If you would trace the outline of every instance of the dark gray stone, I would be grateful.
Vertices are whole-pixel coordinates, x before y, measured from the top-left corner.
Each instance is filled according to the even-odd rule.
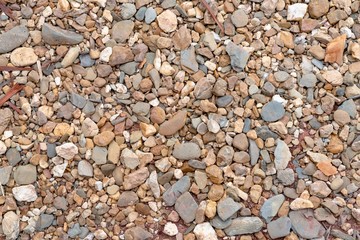
[[[232,198],[228,197],[224,199],[219,201],[217,207],[217,212],[220,218],[224,221],[225,221],[235,214],[241,207],[239,203],[235,202]]]
[[[36,228],[38,231],[42,231],[51,226],[55,218],[53,215],[47,214],[41,214],[36,224]]]
[[[42,27],[42,38],[44,42],[50,45],[72,45],[77,44],[83,41],[83,36],[74,32],[66,30],[60,29],[62,28],[52,26],[51,24],[45,23]]]
[[[290,234],[291,224],[290,218],[286,217],[281,217],[279,218],[269,223],[268,222],[267,229],[269,234],[272,240],[273,239],[284,237]]]
[[[217,107],[221,107],[222,108],[227,106],[232,103],[233,99],[234,98],[230,95],[228,95],[221,97],[217,98],[216,103]]]
[[[182,68],[183,67],[185,67],[185,69],[189,69],[194,72],[197,72],[199,68],[198,64],[196,60],[195,48],[192,46],[191,45],[188,49],[181,51],[180,60]]]
[[[70,102],[76,107],[80,108],[80,109],[84,108],[85,104],[86,106],[87,101],[84,97],[76,93],[72,92],[71,94],[70,92]]]
[[[282,104],[278,102],[274,101],[272,101],[264,105],[261,111],[261,116],[264,121],[268,122],[272,122],[276,121],[280,119],[284,116],[285,112],[285,110]]]
[[[245,67],[250,56],[249,52],[248,52],[244,49],[241,47],[236,45],[232,42],[229,42],[227,46],[226,47],[226,51],[230,57],[231,63],[232,68],[236,71],[238,72],[243,71],[243,70]]]
[[[284,195],[280,194],[275,196],[274,196],[266,200],[260,210],[260,215],[267,221],[265,222],[270,222],[274,216],[276,216],[277,213],[279,209],[285,200],[285,199]]]
[[[225,221],[224,221],[218,216],[217,216],[211,220],[210,223],[213,227],[219,229],[224,229],[231,225],[232,220],[230,219],[229,219]]]
[[[80,65],[83,67],[90,67],[94,65],[95,64],[95,60],[91,58],[89,54],[82,54],[84,55],[80,55]]]
[[[189,190],[190,186],[190,180],[189,176],[185,176],[180,179],[168,189],[164,192],[163,196],[163,200],[164,200],[166,206],[172,206],[175,204],[176,200],[180,195]]]
[[[9,163],[11,166],[15,166],[21,161],[21,157],[19,151],[15,148],[9,148],[6,153],[6,158],[7,158]]]
[[[263,223],[260,218],[256,217],[239,217],[241,218],[237,218],[232,221],[231,225],[224,230],[227,235],[232,236],[238,235],[249,234],[258,232],[262,229]]]
[[[185,192],[177,199],[175,205],[175,209],[178,213],[185,223],[189,223],[193,221],[194,220],[196,215],[196,211],[198,207],[198,205],[192,196],[189,192]]]
[[[29,36],[29,32],[26,26],[20,25],[22,26],[17,26],[6,32],[0,35],[0,54],[7,53],[20,46],[27,40]]]
[[[315,218],[313,212],[313,210],[307,209],[304,210],[292,211],[289,213],[290,221],[291,219],[292,229],[301,237],[307,239],[321,238],[325,233],[325,229]]]

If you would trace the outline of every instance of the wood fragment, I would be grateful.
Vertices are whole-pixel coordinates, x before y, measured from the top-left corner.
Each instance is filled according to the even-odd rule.
[[[0,71],[30,71],[33,69],[30,67],[23,67],[7,66],[0,66]]]
[[[15,105],[9,101],[7,103],[9,107],[10,107],[20,115],[23,115],[23,111],[20,109]]]
[[[14,95],[18,92],[22,90],[24,87],[24,85],[15,84],[5,95],[4,97],[0,99],[0,107],[6,102]]]
[[[0,1],[0,8],[6,15],[12,19],[12,20],[17,21],[17,20],[13,13],[11,9],[7,7],[5,3],[1,0]]]
[[[208,3],[207,4],[206,0],[201,0],[202,3],[210,14],[211,16],[217,24],[219,27],[222,33],[224,33],[224,31],[225,31],[223,26],[218,20],[215,14],[212,10]]]

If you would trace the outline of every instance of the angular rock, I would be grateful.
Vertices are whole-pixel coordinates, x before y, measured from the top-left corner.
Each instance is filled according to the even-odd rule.
[[[303,238],[308,239],[321,238],[325,233],[325,228],[314,218],[313,211],[311,210],[299,210],[297,211],[291,211],[289,214],[289,218],[290,218],[293,230],[300,236]]]
[[[198,207],[198,205],[192,196],[189,192],[186,192],[177,198],[175,205],[175,209],[178,213],[185,223],[189,223],[193,221],[195,219],[196,211]]]
[[[241,207],[240,204],[235,202],[232,198],[228,197],[224,199],[219,201],[217,207],[217,212],[220,218],[224,221],[225,221],[235,214]]]
[[[78,149],[76,145],[72,143],[65,143],[61,145],[56,147],[56,151],[57,155],[67,160],[73,159],[75,155],[78,154]]]
[[[147,178],[148,178],[150,173],[149,172],[148,168],[144,167],[135,171],[124,177],[124,180],[123,185],[125,190],[129,190],[137,187],[143,183],[144,183]]]
[[[113,25],[111,33],[114,40],[119,43],[124,43],[130,36],[133,31],[134,27],[134,22],[130,20],[124,20],[118,22]],[[114,47],[113,50],[114,52]]]
[[[194,229],[194,233],[196,237],[197,240],[216,240],[218,239],[215,231],[209,222],[205,222],[200,224],[199,225],[198,223]]]
[[[238,72],[242,72],[245,67],[250,56],[249,52],[241,47],[236,45],[232,42],[229,42],[226,47],[226,51],[230,57],[231,61],[231,65],[234,70]]]
[[[0,109],[0,134],[4,134],[3,133],[6,129],[8,125],[13,117],[13,112],[8,108],[2,108],[4,109]]]
[[[285,169],[291,159],[291,155],[292,156],[288,146],[285,142],[278,139],[277,141],[277,145],[274,152],[275,160],[275,165],[276,169],[281,170]]]
[[[12,190],[14,197],[17,201],[32,202],[36,200],[37,198],[37,194],[34,186],[32,185],[23,185],[25,186],[14,187]]]
[[[15,212],[11,211],[8,212],[7,212],[3,215],[2,224],[2,229],[3,233],[6,237],[6,239],[13,240],[19,239],[18,238],[18,237],[20,230],[20,218]]]
[[[237,218],[232,221],[231,225],[224,230],[227,235],[232,236],[247,234],[255,233],[260,231],[262,229],[263,223],[260,218],[256,217],[239,217],[241,218]]]
[[[51,24],[45,23],[44,23],[42,27],[42,32],[41,32],[44,42],[50,45],[71,45],[78,44],[83,41],[83,36],[74,32],[66,30],[60,29],[62,28],[52,26]]]
[[[190,186],[190,180],[189,176],[185,176],[180,179],[174,184],[164,192],[163,196],[163,200],[164,200],[166,206],[173,206],[179,196],[189,190]]]
[[[269,234],[271,238],[271,239],[275,239],[287,236],[288,235],[289,235],[291,227],[291,222],[290,218],[286,217],[281,217],[277,219],[268,223],[267,228]]]
[[[324,61],[327,62],[331,63],[335,63],[335,61],[338,65],[342,65],[343,63],[343,54],[345,46],[346,36],[345,34],[342,35],[334,39],[327,45],[325,57]]]
[[[11,63],[15,66],[22,67],[31,65],[37,62],[38,58],[33,49],[34,48],[20,47],[22,48],[18,48],[13,51],[12,52],[10,56]]]
[[[14,178],[16,183],[20,185],[30,184],[35,182],[37,178],[37,175],[36,166],[30,164],[26,164],[28,165],[18,166],[14,172]]]
[[[277,213],[281,206],[285,200],[285,196],[281,194],[280,194],[270,198],[265,201],[260,210],[260,215],[267,221],[265,222],[270,222],[274,216],[276,216]]]

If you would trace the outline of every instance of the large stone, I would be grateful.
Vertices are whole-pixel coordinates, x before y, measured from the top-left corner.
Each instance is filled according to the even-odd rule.
[[[56,150],[57,155],[67,160],[69,160],[73,158],[78,153],[78,149],[76,145],[72,143],[65,143],[55,148]]]
[[[2,224],[2,229],[3,233],[6,237],[6,239],[10,240],[14,240],[18,239],[20,224],[20,217],[15,212],[11,211],[9,211],[3,215]]]
[[[309,3],[308,7],[308,11],[311,17],[316,18],[318,18],[326,14],[329,10],[329,5],[330,7],[329,0],[311,0]]]
[[[89,118],[87,118],[83,121],[81,131],[84,135],[86,137],[93,137],[99,133],[99,129],[95,122]]]
[[[176,159],[183,160],[197,159],[200,157],[201,153],[200,147],[195,143],[189,142],[184,142],[186,143],[176,144],[175,146],[172,154]]]
[[[304,3],[297,3],[288,6],[287,15],[287,20],[290,21],[298,21],[303,19],[307,11],[308,5]]]
[[[11,63],[15,66],[22,67],[31,65],[37,62],[38,58],[38,57],[35,53],[33,48],[21,47],[22,48],[18,48],[13,51],[10,56]]]
[[[86,160],[81,160],[78,165],[78,174],[81,176],[88,177],[92,177],[93,175],[93,168],[91,164]]]
[[[182,128],[183,128],[186,122],[187,111],[178,111],[173,117],[167,121],[166,121],[160,125],[159,132],[161,135],[170,136],[174,134]]]
[[[262,229],[263,223],[260,218],[256,217],[239,217],[241,218],[237,218],[232,221],[231,225],[224,230],[227,235],[232,236],[247,234],[255,233],[260,231]]]
[[[37,198],[37,194],[34,186],[32,185],[23,185],[25,186],[14,187],[12,190],[14,197],[17,201],[32,202],[36,200]]]
[[[14,178],[16,183],[20,185],[30,184],[35,182],[37,178],[37,175],[36,166],[30,164],[26,164],[28,165],[18,166],[14,172]]]
[[[12,168],[14,167],[10,166],[8,166],[0,168],[0,185],[6,185],[8,182],[10,178],[11,172],[12,174]]]
[[[225,221],[235,214],[241,207],[240,204],[235,202],[232,198],[228,197],[224,199],[219,201],[217,207],[217,212],[220,218],[224,221]]]
[[[130,48],[121,46],[114,46],[112,52],[112,53],[109,59],[109,64],[112,66],[118,65],[133,61],[134,57],[134,55]]]
[[[130,20],[125,20],[116,23],[113,25],[111,33],[114,40],[119,43],[124,43],[129,37],[133,31],[134,27],[134,22]]]
[[[342,65],[343,61],[343,54],[345,46],[346,36],[345,34],[342,35],[334,39],[327,45],[325,57],[324,61],[326,62],[333,63],[337,63],[338,65]]]
[[[120,194],[117,204],[119,207],[123,207],[132,206],[139,202],[139,199],[136,193],[132,191],[125,191]]]
[[[231,61],[231,65],[234,70],[238,72],[242,72],[245,67],[250,56],[250,53],[242,47],[238,46],[232,42],[229,42],[226,47],[226,51],[230,57]]]
[[[290,221],[291,219],[292,228],[297,234],[303,238],[308,239],[321,238],[325,233],[325,229],[315,218],[312,210],[307,209],[305,210],[292,211],[289,213]]]
[[[137,187],[143,183],[144,183],[147,178],[148,178],[150,173],[149,172],[148,168],[144,167],[137,170],[124,177],[124,180],[123,185],[125,190],[129,190]]]
[[[190,186],[190,180],[189,176],[185,176],[180,179],[174,184],[164,192],[163,196],[163,200],[164,200],[166,206],[173,206],[179,196],[189,190]]]
[[[192,196],[189,192],[185,192],[176,200],[175,207],[176,210],[185,223],[190,223],[194,220],[196,215],[196,211],[198,207],[198,205]]]
[[[282,104],[276,101],[271,101],[263,106],[261,110],[261,116],[264,121],[269,122],[274,122],[282,118],[285,114],[285,110]]]
[[[291,227],[291,222],[290,218],[286,217],[281,217],[279,218],[269,223],[268,222],[267,229],[269,234],[271,238],[271,239],[275,239],[287,236],[288,235],[289,235]]]
[[[170,10],[166,10],[160,14],[157,18],[157,20],[158,24],[161,29],[162,30],[167,33],[175,31],[177,27],[177,19],[175,14]]]
[[[22,25],[14,27],[12,29],[0,35],[0,44],[1,42],[0,49],[0,54],[7,53],[20,46],[27,40],[29,36],[29,32],[26,26]]]
[[[275,165],[276,169],[281,170],[285,169],[291,159],[291,153],[287,144],[283,141],[278,139],[277,141],[277,145],[274,152],[275,160]]]
[[[265,222],[270,222],[274,216],[276,216],[277,213],[281,206],[285,200],[285,196],[281,194],[280,194],[270,198],[265,201],[260,210],[260,215],[267,221]]]
[[[45,23],[42,27],[42,38],[44,42],[50,45],[71,45],[78,44],[83,41],[83,36],[74,32],[66,30],[60,29],[62,28],[52,26],[51,24]]]

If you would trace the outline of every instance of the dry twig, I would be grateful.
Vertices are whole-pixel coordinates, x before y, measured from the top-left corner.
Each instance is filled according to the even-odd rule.
[[[224,29],[223,25],[219,22],[216,16],[209,5],[206,1],[207,0],[201,0],[202,3],[210,14],[211,16],[217,24],[222,32],[224,33]]]
[[[18,92],[22,90],[24,87],[24,85],[15,84],[5,95],[4,97],[0,99],[0,107],[6,102],[14,95]]]

